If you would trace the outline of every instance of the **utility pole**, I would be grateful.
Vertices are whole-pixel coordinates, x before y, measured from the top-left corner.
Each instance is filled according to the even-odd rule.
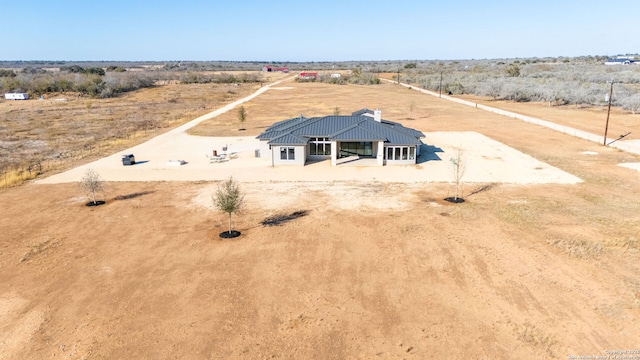
[[[441,70],[441,74],[439,88],[439,96],[441,99],[442,95],[442,85],[443,77],[443,73]]]
[[[611,80],[611,84],[609,96],[608,101],[608,109],[605,128],[603,145],[606,146],[607,144],[607,136],[608,128],[610,113],[612,99],[613,87],[614,82],[615,81]]]

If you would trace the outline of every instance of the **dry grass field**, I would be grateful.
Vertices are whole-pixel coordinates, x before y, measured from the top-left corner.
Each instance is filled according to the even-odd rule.
[[[381,109],[383,117],[423,131],[476,131],[583,179],[576,185],[465,184],[465,203],[453,205],[441,200],[451,192],[451,183],[410,184],[353,182],[308,183],[255,181],[243,184],[248,205],[244,213],[234,218],[242,237],[221,241],[217,234],[225,229],[226,215],[215,212],[208,201],[217,184],[206,182],[110,183],[103,206],[88,209],[76,184],[41,185],[29,184],[0,191],[0,359],[119,359],[124,358],[257,359],[565,359],[569,356],[604,356],[611,350],[635,350],[639,348],[640,292],[640,172],[617,165],[640,162],[640,157],[519,121],[445,101],[394,85],[358,86],[286,82],[245,104],[248,116],[244,131],[238,131],[237,114],[232,111],[191,129],[194,134],[219,136],[256,135],[272,122],[299,115],[346,114],[364,107]],[[601,122],[605,119],[586,115],[585,109],[543,108],[563,124]],[[289,214],[306,210],[306,215],[273,227],[259,225],[268,216]],[[615,121],[633,123],[635,116],[618,114]],[[523,107],[529,115],[538,115],[535,105]],[[118,102],[138,96],[130,93]]]
[[[43,100],[13,101],[0,100],[0,169],[0,188],[19,184],[23,181],[71,167],[132,146],[167,130],[254,92],[260,85],[255,83],[239,84],[179,84],[172,83],[123,94],[118,98],[93,99],[70,93],[49,94]],[[265,82],[284,77],[280,73],[261,74]]]

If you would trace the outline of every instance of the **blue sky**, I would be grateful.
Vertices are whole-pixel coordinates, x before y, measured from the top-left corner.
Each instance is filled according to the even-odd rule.
[[[292,61],[405,60],[436,60],[597,55],[609,55],[640,52],[640,35],[638,28],[639,0],[525,1],[465,1],[411,1],[407,0],[385,1],[327,0],[323,1],[191,0],[176,1],[154,0],[67,1],[51,0],[12,1],[0,0],[0,24],[3,34],[0,43],[0,60],[75,60],[168,61],[173,60]]]

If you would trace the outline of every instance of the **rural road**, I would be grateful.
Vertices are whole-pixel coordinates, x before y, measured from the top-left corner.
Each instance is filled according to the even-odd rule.
[[[155,138],[154,139],[162,138],[164,136],[172,136],[178,133],[182,133],[206,120],[216,117],[231,110],[237,106],[250,100],[256,97],[270,89],[271,87],[294,78],[295,75],[274,82],[263,86],[254,93],[248,96],[231,103],[221,108],[207,114],[201,116],[182,125]]]

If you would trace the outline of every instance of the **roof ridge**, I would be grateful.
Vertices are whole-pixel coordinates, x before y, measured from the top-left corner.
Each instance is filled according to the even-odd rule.
[[[367,117],[362,120],[363,121],[358,122],[358,125],[362,124],[360,123],[365,123],[369,124],[370,123],[375,126],[384,127],[382,123],[379,122],[374,120],[373,118]],[[387,138],[388,137],[383,135],[385,134],[375,132],[374,129],[369,129],[365,127],[362,127],[362,128],[371,132],[377,135]]]
[[[356,123],[344,128],[329,135],[328,137],[331,138],[335,136],[339,135],[343,133],[351,130],[357,127],[359,127],[358,124],[359,123]]]

